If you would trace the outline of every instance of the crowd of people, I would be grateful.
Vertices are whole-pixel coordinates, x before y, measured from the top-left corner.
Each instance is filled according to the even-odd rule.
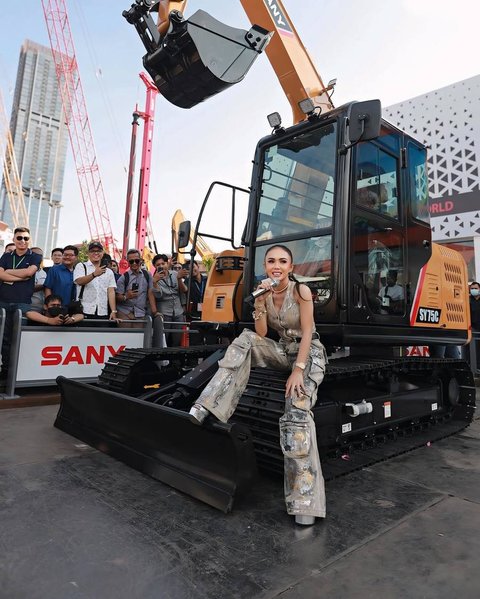
[[[30,230],[25,227],[17,227],[14,232],[14,242],[6,245],[4,254],[0,259],[0,308],[5,309],[6,315],[2,352],[2,364],[1,377],[5,379],[8,368],[14,312],[20,309],[24,317],[32,323],[54,326],[71,326],[86,320],[94,324],[107,325],[106,321],[112,321],[119,327],[139,326],[134,322],[150,316],[162,326],[154,326],[153,346],[162,346],[166,340],[168,346],[180,345],[186,320],[186,303],[190,287],[191,314],[195,317],[200,315],[206,278],[195,261],[192,268],[192,281],[189,280],[190,263],[179,264],[173,256],[159,254],[153,258],[153,274],[146,269],[139,250],[131,249],[127,251],[128,270],[120,275],[118,262],[107,255],[101,241],[92,241],[88,246],[88,259],[80,262],[78,246],[72,245],[53,249],[51,253],[52,267],[43,267],[43,249],[30,246]]]

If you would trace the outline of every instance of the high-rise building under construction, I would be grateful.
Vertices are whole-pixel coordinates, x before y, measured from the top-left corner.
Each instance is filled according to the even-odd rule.
[[[18,166],[27,208],[33,245],[43,248],[46,257],[56,244],[62,196],[62,188],[68,139],[61,99],[57,83],[54,63],[50,48],[26,39],[21,48],[10,124]],[[2,197],[0,219],[12,226],[11,212],[5,192],[2,188]]]

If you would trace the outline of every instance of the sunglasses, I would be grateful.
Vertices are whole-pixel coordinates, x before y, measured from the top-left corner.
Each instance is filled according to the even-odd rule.
[[[182,266],[174,266],[173,269],[176,270],[182,270]]]
[[[129,264],[140,264],[141,260],[139,259],[130,259],[128,260]]]
[[[30,240],[30,237],[26,236],[16,236],[16,240],[19,241],[23,241],[21,240],[25,241],[25,242]]]

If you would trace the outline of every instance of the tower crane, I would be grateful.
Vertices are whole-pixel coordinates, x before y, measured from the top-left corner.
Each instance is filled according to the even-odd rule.
[[[91,238],[100,240],[109,253],[119,260],[120,254],[115,245],[107,206],[96,156],[93,137],[91,129],[71,32],[65,0],[42,0],[42,4],[49,37],[70,140],[81,193]]]
[[[20,226],[29,226],[29,218],[25,203],[23,191],[14,149],[13,141],[10,128],[8,122],[2,94],[0,90],[0,143],[1,155],[4,156],[3,169],[3,178],[12,217],[13,228]]]

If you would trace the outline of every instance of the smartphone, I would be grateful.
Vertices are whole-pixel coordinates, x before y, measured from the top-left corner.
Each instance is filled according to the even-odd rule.
[[[139,285],[138,283],[133,283],[131,289],[133,291],[138,291]]]

